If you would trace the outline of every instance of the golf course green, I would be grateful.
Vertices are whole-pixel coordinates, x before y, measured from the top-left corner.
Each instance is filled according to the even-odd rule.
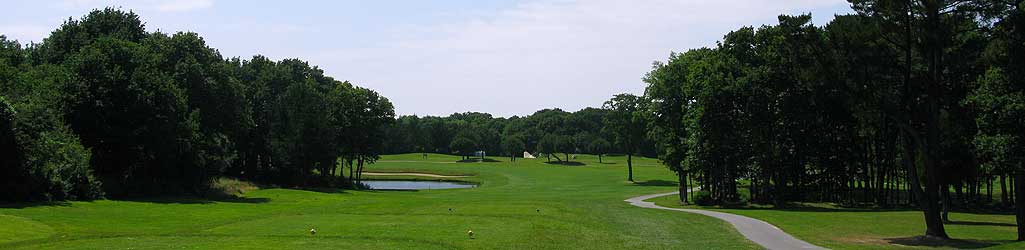
[[[405,191],[299,190],[284,188],[265,188],[247,192],[240,199],[221,201],[174,197],[133,201],[109,200],[47,204],[12,204],[0,209],[0,249],[758,249],[723,221],[699,215],[634,207],[622,201],[633,196],[676,190],[675,175],[653,159],[634,158],[634,175],[637,183],[626,182],[625,157],[604,157],[605,163],[599,163],[595,157],[583,156],[576,160],[584,165],[547,164],[541,159],[526,159],[490,158],[498,162],[456,163],[458,156],[408,154],[387,156],[366,170],[370,172],[411,172],[469,176],[456,178],[384,175],[364,177],[377,179],[430,180],[450,179],[478,183],[480,187],[465,189]],[[476,234],[472,239],[466,233],[471,230]]]

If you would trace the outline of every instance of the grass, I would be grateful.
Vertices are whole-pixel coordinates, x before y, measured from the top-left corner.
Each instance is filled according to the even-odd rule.
[[[690,208],[706,209],[742,215],[766,221],[795,236],[811,243],[833,249],[948,249],[952,248],[975,249],[1025,249],[1025,242],[1014,242],[1016,235],[1015,219],[1013,215],[952,212],[949,218],[954,222],[945,226],[949,235],[956,240],[941,242],[923,241],[914,237],[925,232],[923,216],[920,211],[904,209],[898,210],[863,209],[843,208],[829,204],[805,203],[794,208],[776,209],[769,207],[754,207],[724,209],[712,207],[686,206]],[[668,207],[682,207],[674,195],[652,199],[657,204]]]
[[[625,157],[603,157],[608,164],[598,164],[597,157],[580,156],[575,160],[585,165],[573,166],[544,164],[542,159],[518,159],[514,164],[503,157],[492,157],[496,162],[457,163],[459,156],[430,155],[425,161],[420,154],[387,156],[365,170],[376,172],[419,172],[449,175],[471,175],[457,180],[481,183],[480,188],[405,192],[398,191],[302,190],[270,188],[246,191],[247,185],[226,180],[221,183],[226,189],[245,191],[235,199],[213,200],[188,197],[173,197],[134,201],[107,200],[48,204],[7,204],[0,207],[0,249],[511,249],[759,249],[725,223],[712,218],[684,213],[632,207],[622,200],[634,196],[675,190],[675,176],[652,159],[635,158],[635,179],[643,185],[626,182]],[[475,231],[477,239],[468,239],[466,230]],[[311,227],[318,229],[315,237],[308,234]]]

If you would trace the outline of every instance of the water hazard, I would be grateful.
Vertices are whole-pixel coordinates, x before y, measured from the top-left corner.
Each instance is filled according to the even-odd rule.
[[[430,181],[400,181],[382,180],[376,181],[363,181],[362,183],[366,185],[371,189],[378,190],[421,190],[444,189],[449,189],[472,188],[477,186],[476,184],[460,182]]]

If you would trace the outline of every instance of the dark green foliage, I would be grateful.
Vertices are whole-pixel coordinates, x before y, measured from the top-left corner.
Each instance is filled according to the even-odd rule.
[[[656,143],[660,160],[680,175],[681,193],[685,191],[686,174],[695,174],[705,193],[697,194],[699,203],[725,204],[742,199],[781,206],[790,201],[830,201],[844,204],[873,203],[881,207],[901,203],[920,207],[924,212],[928,236],[947,238],[941,215],[953,209],[991,205],[979,191],[992,188],[994,179],[1025,179],[1022,139],[1025,114],[1022,81],[1025,44],[1021,1],[851,1],[858,14],[839,16],[824,27],[813,27],[808,16],[781,16],[777,25],[741,28],[726,35],[716,47],[671,54],[668,62],[657,62],[646,78],[652,125],[648,134]],[[741,180],[748,185],[750,198],[742,198],[737,188]],[[1019,203],[1020,224],[1025,224],[1025,203]],[[1002,191],[1019,194],[1020,189],[1001,187]],[[626,116],[609,116],[621,120],[612,124],[625,124]],[[1021,227],[1021,236],[1025,240],[1025,226]]]
[[[42,73],[58,74],[60,73],[35,70],[23,74],[18,80],[35,80],[31,87],[17,92],[10,92],[17,102],[12,104],[0,97],[0,147],[5,156],[2,162],[3,183],[1,187],[5,192],[0,196],[0,200],[27,200],[44,201],[74,199],[89,200],[103,197],[100,183],[93,175],[89,163],[91,153],[79,143],[79,139],[66,128],[59,114],[52,112],[60,109],[56,101],[48,96],[53,93],[54,84],[34,77]]]
[[[694,193],[694,200],[695,204],[702,206],[707,206],[714,205],[716,204],[716,200],[714,199],[712,195],[709,191],[702,190]]]
[[[587,147],[587,151],[592,154],[599,156],[599,162],[602,162],[602,156],[607,153],[608,153],[612,146],[607,140],[600,138],[596,138],[590,142]]]
[[[143,23],[135,13],[109,7],[102,10],[94,10],[79,20],[69,19],[59,28],[51,33],[49,37],[45,38],[39,48],[34,51],[38,63],[47,63],[58,64],[63,62],[83,48],[102,38],[107,38],[133,42],[139,42],[147,36]]]
[[[29,179],[25,191],[30,194],[29,200],[88,200],[102,198],[104,194],[101,188],[101,184],[93,175],[89,165],[90,157],[90,152],[78,143],[79,138],[65,128],[41,133],[38,138],[34,138],[23,140],[30,142],[22,146],[25,157],[24,164],[27,168]]]
[[[515,161],[517,155],[522,153],[522,152],[526,151],[526,147],[523,141],[517,136],[507,136],[502,139],[502,145],[503,151],[509,155],[511,160]]]
[[[167,74],[156,68],[154,55],[141,45],[126,41],[104,37],[95,41],[67,59],[68,68],[76,77],[64,87],[68,106],[65,114],[72,129],[82,137],[83,145],[93,149],[93,161],[96,171],[115,192],[126,190],[136,190],[143,193],[169,191],[182,191],[201,182],[204,171],[188,167],[188,162],[184,161],[190,153],[188,143],[195,132],[189,124],[194,117],[189,115],[184,91],[173,84]]]
[[[196,33],[146,33],[142,21],[134,13],[108,8],[91,12],[80,20],[69,20],[41,43],[24,49],[16,42],[0,37],[0,123],[0,146],[6,155],[2,161],[4,200],[56,200],[101,198],[105,190],[114,197],[187,193],[204,194],[214,176],[226,175],[278,184],[306,186],[353,186],[365,164],[373,164],[383,149],[385,128],[393,122],[394,112],[390,102],[375,92],[324,76],[322,70],[295,59],[273,62],[259,55],[250,60],[224,59]],[[338,166],[349,167],[349,178],[338,172]]]
[[[575,150],[574,138],[570,136],[562,135],[555,135],[555,151],[563,153],[566,158],[563,160],[567,161],[571,161],[569,154],[574,152]]]
[[[475,138],[466,134],[460,134],[455,137],[450,143],[449,148],[453,150],[452,153],[458,155],[460,155],[466,158],[473,155],[479,147],[475,142]]]
[[[17,190],[21,180],[25,179],[22,169],[22,153],[18,146],[13,125],[16,112],[11,104],[2,96],[0,96],[0,152],[4,152],[4,157],[0,158],[0,184],[0,188],[6,190],[4,197],[0,197],[0,199],[12,199],[17,196],[21,196],[24,191]]]
[[[569,153],[573,152],[574,149],[573,138],[568,136],[556,134],[547,134],[538,142],[537,151],[546,155],[550,161],[551,157],[555,157],[560,162],[572,161],[569,157]],[[562,157],[555,155],[561,153]]]
[[[572,153],[590,153],[589,145],[595,140],[612,141],[612,136],[606,133],[605,117],[609,114],[609,110],[592,108],[585,108],[572,113],[557,109],[545,109],[523,117],[515,116],[508,118],[494,118],[489,114],[472,112],[458,113],[445,117],[425,116],[427,117],[407,116],[399,117],[394,125],[388,127],[386,131],[387,135],[384,152],[391,153],[430,152],[449,153],[460,151],[450,147],[457,136],[465,136],[478,146],[475,150],[485,151],[490,155],[519,156],[526,150],[540,150],[542,154],[549,151],[563,153],[563,158]],[[651,141],[642,136],[640,142],[639,153],[646,156],[654,156],[654,147]],[[523,147],[515,152],[510,151],[502,145],[506,138],[514,137],[522,141]],[[547,134],[559,137],[560,144],[553,140],[551,148],[542,150],[539,144]],[[625,152],[611,145],[601,153],[618,152]]]
[[[603,108],[610,112],[605,117],[605,132],[614,136],[616,144],[619,146],[623,153],[627,155],[628,175],[628,180],[633,182],[632,160],[632,156],[641,152],[642,149],[648,140],[647,134],[649,121],[651,117],[649,113],[650,104],[649,100],[643,97],[629,94],[619,94],[603,104]]]

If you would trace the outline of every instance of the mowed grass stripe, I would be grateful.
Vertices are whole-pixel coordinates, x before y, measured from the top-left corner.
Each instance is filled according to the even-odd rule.
[[[463,174],[472,176],[461,179],[482,184],[477,189],[425,190],[414,192],[327,190],[323,192],[287,189],[264,189],[247,192],[239,202],[206,201],[187,198],[167,198],[144,201],[117,201],[73,202],[65,206],[27,206],[17,209],[0,209],[0,214],[23,217],[53,228],[55,232],[44,240],[21,237],[0,245],[1,249],[400,249],[758,249],[719,220],[701,216],[673,214],[631,207],[620,202],[626,198],[642,194],[674,190],[675,176],[663,166],[635,166],[635,177],[639,182],[654,181],[665,185],[637,185],[626,181],[625,157],[604,157],[611,164],[599,164],[596,157],[578,156],[583,166],[548,165],[541,159],[519,159],[512,163],[505,158],[492,158],[500,162],[470,163],[430,163],[459,157],[431,155],[424,161],[419,154],[384,156],[383,161],[368,167],[367,171],[396,172],[407,171],[448,175]],[[635,163],[658,165],[655,159],[635,158]],[[476,239],[469,239],[466,230],[477,232]],[[309,228],[318,228],[317,235],[309,236]]]

